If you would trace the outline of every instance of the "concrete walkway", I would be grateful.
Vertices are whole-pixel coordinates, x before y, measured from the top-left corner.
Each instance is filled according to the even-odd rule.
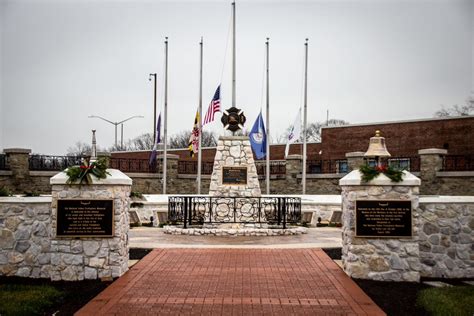
[[[164,234],[162,229],[145,227],[132,228],[129,233],[130,243],[131,248],[211,248],[248,248],[246,249],[265,248],[337,248],[342,246],[341,228],[324,227],[320,228],[309,228],[307,234],[288,236],[267,236],[263,237],[251,236],[227,236],[223,237],[215,236],[198,236],[174,235]]]
[[[321,249],[155,249],[125,274],[80,310],[76,315],[385,315],[381,310]]]

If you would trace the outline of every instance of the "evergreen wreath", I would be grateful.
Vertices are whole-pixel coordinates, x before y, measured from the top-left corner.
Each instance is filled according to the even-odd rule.
[[[402,181],[403,174],[403,170],[401,170],[395,169],[389,166],[378,166],[372,167],[368,165],[363,165],[359,167],[359,171],[362,173],[362,181],[364,182],[368,182],[372,180],[382,173],[386,175],[392,182],[398,182]]]
[[[91,163],[89,159],[84,159],[82,165],[69,167],[66,171],[68,178],[67,183],[71,184],[77,181],[81,184],[85,181],[85,184],[92,184],[92,174],[98,179],[104,179],[111,174],[106,171],[107,167],[107,158],[102,157],[97,160]]]

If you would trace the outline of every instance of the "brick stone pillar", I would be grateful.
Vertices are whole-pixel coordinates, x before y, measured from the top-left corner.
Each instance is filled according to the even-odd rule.
[[[178,174],[178,165],[179,155],[171,154],[167,154],[167,194],[174,194],[178,193],[178,190],[176,185],[175,184]],[[164,155],[162,154],[157,156],[157,158],[159,162],[159,168],[158,172],[162,174],[162,170],[163,162]],[[162,186],[160,186],[160,193],[162,193]]]
[[[298,179],[298,176],[302,174],[302,162],[303,158],[302,155],[298,155],[288,155],[286,159],[286,185],[287,185],[285,193],[301,193],[301,180]]]
[[[68,176],[62,172],[49,179],[52,186],[52,207],[50,232],[51,244],[50,278],[54,281],[74,281],[88,279],[108,279],[120,277],[128,270],[129,248],[129,219],[130,195],[132,180],[120,171],[115,169],[108,169],[109,175],[104,179],[93,178],[92,184],[67,184]],[[86,205],[90,205],[91,200],[112,200],[113,207],[112,226],[112,236],[102,236],[91,233],[91,237],[71,234],[71,236],[57,236],[58,218],[58,204],[59,200],[80,200],[81,205],[85,205],[83,210],[74,213],[78,224],[82,217],[91,222],[91,218],[98,218],[96,210],[88,210]],[[80,231],[84,228],[91,228],[93,224],[88,225],[82,224],[80,228],[69,227]]]
[[[436,173],[442,169],[443,165],[443,157],[447,154],[447,150],[443,149],[432,148],[430,149],[422,149],[418,151],[420,158],[420,177],[422,181],[422,184],[420,189],[422,194],[436,194],[438,191],[439,182],[437,180]]]
[[[347,163],[348,161],[349,172],[357,169],[362,165],[364,164],[364,152],[348,152],[350,153],[346,153]]]
[[[12,175],[12,182],[14,189],[15,193],[21,193],[27,189],[28,184],[30,176],[29,173],[29,156],[31,152],[31,149],[13,148],[4,149],[4,153],[6,154]]]
[[[392,182],[389,178],[382,174],[369,182],[362,182],[360,170],[354,170],[339,181],[342,191],[342,260],[344,272],[353,278],[367,279],[383,281],[399,281],[418,282],[420,278],[419,236],[420,222],[418,211],[420,179],[405,170],[402,182]],[[386,235],[386,229],[392,229],[396,226],[409,225],[407,218],[402,222],[399,216],[399,210],[385,209],[388,204],[395,201],[410,201],[411,209],[411,236],[394,236]],[[363,208],[357,212],[356,205],[369,200],[376,201],[376,210],[370,212]],[[357,216],[366,216],[366,220],[359,220],[361,234],[356,235],[356,226]]]

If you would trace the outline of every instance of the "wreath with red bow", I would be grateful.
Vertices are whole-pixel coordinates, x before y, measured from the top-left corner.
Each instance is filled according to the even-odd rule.
[[[84,181],[87,185],[92,183],[92,175],[99,179],[104,179],[111,174],[106,171],[107,167],[107,158],[102,157],[95,161],[90,164],[90,159],[84,159],[82,165],[69,167],[66,171],[68,178],[67,183],[70,184],[78,181],[81,185]]]
[[[368,182],[372,180],[382,173],[388,177],[391,181],[395,182],[399,182],[403,180],[403,170],[400,170],[392,168],[393,167],[383,165],[372,167],[368,165],[362,165],[359,169],[362,175],[362,181],[364,182]]]

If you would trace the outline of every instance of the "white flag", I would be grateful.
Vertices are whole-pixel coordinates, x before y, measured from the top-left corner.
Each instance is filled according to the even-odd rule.
[[[289,149],[290,144],[300,140],[301,132],[301,109],[299,109],[298,113],[292,126],[287,138],[287,142],[285,150],[285,159],[288,155]]]

